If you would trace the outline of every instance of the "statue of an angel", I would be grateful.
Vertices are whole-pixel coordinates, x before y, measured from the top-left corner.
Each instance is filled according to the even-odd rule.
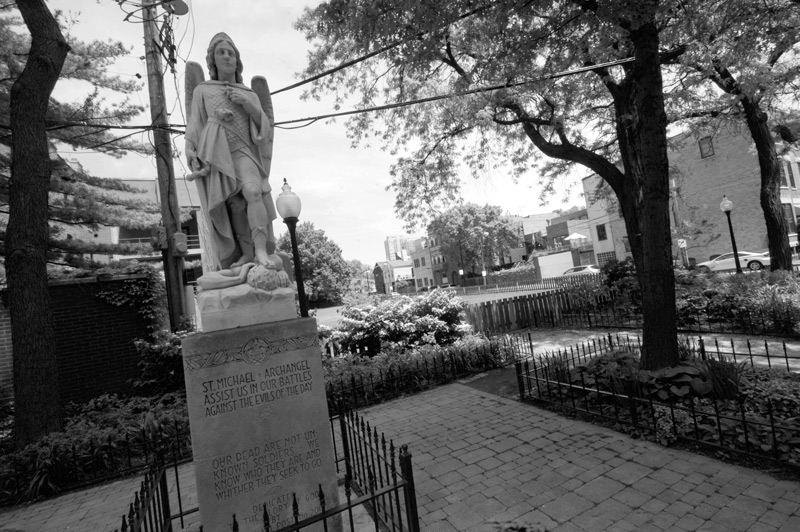
[[[238,49],[226,33],[217,33],[210,42],[206,58],[210,80],[204,81],[201,65],[191,62],[187,64],[186,80],[188,120],[186,131],[186,153],[191,171],[187,179],[196,181],[202,208],[220,268],[230,270],[232,278],[243,265],[251,263],[279,270],[284,270],[281,257],[275,255],[276,243],[272,222],[276,217],[269,178],[274,136],[274,114],[266,80],[259,76],[253,78],[250,89],[242,83],[243,66]]]

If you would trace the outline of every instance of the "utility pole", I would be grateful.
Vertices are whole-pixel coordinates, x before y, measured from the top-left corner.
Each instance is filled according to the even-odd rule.
[[[166,286],[170,324],[172,332],[178,330],[184,310],[183,270],[184,266],[183,256],[180,252],[180,212],[177,198],[173,165],[173,155],[170,134],[165,128],[168,124],[165,106],[165,98],[160,51],[161,44],[156,22],[157,13],[155,5],[164,3],[151,0],[144,0],[143,24],[150,106],[162,216],[164,238],[158,238],[161,248]],[[185,239],[182,244],[185,250]]]

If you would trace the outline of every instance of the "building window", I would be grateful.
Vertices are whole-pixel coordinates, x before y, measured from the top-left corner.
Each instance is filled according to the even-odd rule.
[[[414,268],[420,268],[419,259],[414,259]]]
[[[714,155],[714,150],[713,146],[712,137],[703,137],[699,142],[699,146],[701,158],[705,158],[710,157]]]
[[[596,228],[598,239],[600,241],[608,240],[606,239],[608,238],[606,229],[605,224],[599,224]]]
[[[600,267],[613,260],[616,260],[616,253],[613,251],[607,252],[597,254],[597,263]]]
[[[781,179],[781,187],[788,188],[789,184],[789,178],[787,165],[787,161],[783,160],[780,160],[779,165],[780,165]]]
[[[782,204],[782,208],[784,217],[790,233],[794,233],[797,232],[797,224],[794,215],[793,208],[791,204]]]
[[[782,181],[782,186],[787,187],[791,186],[793,189],[797,188],[794,173],[794,165],[790,161],[786,160],[780,160],[780,166]]]
[[[423,265],[423,268],[426,264],[425,258],[423,257],[419,260],[421,261],[420,263],[422,267]]]

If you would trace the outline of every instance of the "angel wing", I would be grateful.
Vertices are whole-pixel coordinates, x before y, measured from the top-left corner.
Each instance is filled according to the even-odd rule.
[[[190,61],[186,63],[185,82],[185,87],[186,117],[190,116],[191,112],[194,90],[196,86],[205,81],[203,70],[200,64],[196,62]]]
[[[269,122],[270,129],[274,130],[275,121],[273,107],[270,92],[266,79],[262,76],[254,76],[251,80],[251,89],[255,92],[259,99],[262,109],[267,117]],[[271,166],[273,139],[270,139],[267,151],[264,155]],[[268,175],[271,169],[268,167],[265,169]]]

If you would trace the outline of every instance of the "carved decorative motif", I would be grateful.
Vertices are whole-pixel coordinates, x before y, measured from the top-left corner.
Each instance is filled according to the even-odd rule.
[[[274,355],[306,348],[317,346],[317,336],[307,335],[272,341],[262,338],[251,338],[241,346],[207,353],[202,353],[184,357],[184,367],[186,371],[191,371],[223,365],[232,362],[243,361],[253,365],[262,364]]]

